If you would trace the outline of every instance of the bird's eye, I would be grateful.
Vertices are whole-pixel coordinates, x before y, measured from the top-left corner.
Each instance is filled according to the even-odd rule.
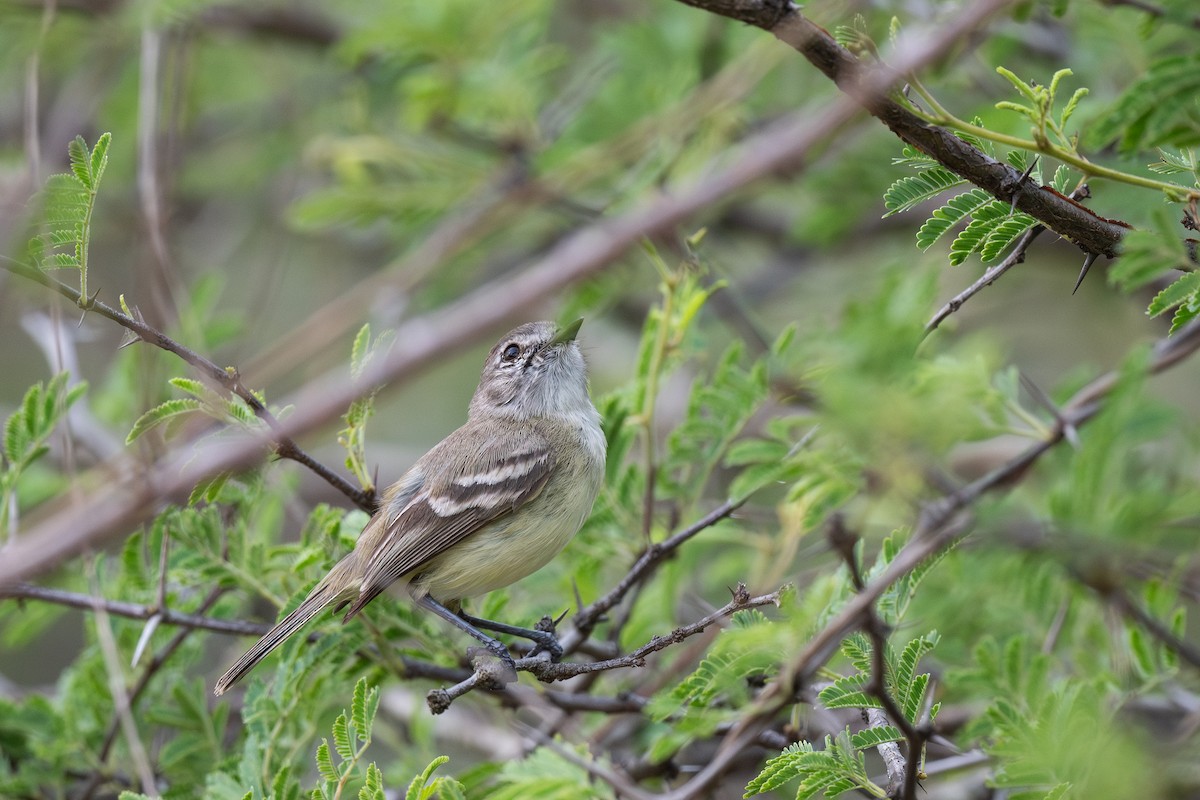
[[[502,360],[506,362],[511,362],[516,360],[520,353],[520,347],[516,344],[510,344],[502,351]]]

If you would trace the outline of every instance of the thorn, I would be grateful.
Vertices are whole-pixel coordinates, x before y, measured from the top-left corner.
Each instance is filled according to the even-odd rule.
[[[1081,284],[1092,265],[1097,259],[1099,254],[1095,253],[1088,253],[1085,258],[1082,268],[1072,292],[1072,296],[1076,293]]]
[[[1063,437],[1071,446],[1075,450],[1079,450],[1081,446],[1080,440],[1076,426],[1069,423],[1064,423],[1062,429]]]
[[[582,598],[578,583],[576,579],[572,577],[572,587],[578,611],[582,611],[585,607]]]
[[[152,635],[162,620],[162,613],[156,613],[148,619],[147,623],[144,627],[135,648],[130,665],[132,669],[136,667]]]
[[[1017,189],[1012,196],[1009,213],[1010,217],[1015,211],[1017,202],[1023,193],[1023,186],[1028,180],[1040,160],[1040,156],[1036,156],[1020,177],[1017,183]]]
[[[1051,413],[1062,432],[1063,437],[1074,449],[1078,450],[1080,446],[1080,441],[1077,428],[1064,418],[1060,410],[1049,396],[1035,383],[1023,373],[1019,373],[1020,382],[1034,399]]]

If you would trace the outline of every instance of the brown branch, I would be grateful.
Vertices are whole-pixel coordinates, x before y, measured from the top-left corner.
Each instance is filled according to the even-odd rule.
[[[1143,628],[1162,644],[1174,652],[1193,667],[1200,669],[1200,648],[1182,638],[1132,599],[1123,587],[1112,585],[1103,585],[1097,581],[1083,581],[1122,614]]]
[[[94,612],[98,606],[110,615],[139,620],[150,620],[158,616],[162,624],[181,627],[188,630],[205,630],[221,634],[260,637],[270,629],[270,624],[216,618],[203,615],[216,599],[202,603],[198,613],[185,613],[162,607],[93,597],[85,594],[19,583],[0,586],[0,599],[33,600]],[[469,675],[466,669],[441,665],[400,656],[404,677],[445,681],[461,681]],[[310,642],[319,639],[323,634],[316,632],[309,634]],[[156,655],[154,663],[167,656],[160,654]],[[136,687],[134,697],[142,690]],[[369,655],[369,651],[363,651],[363,655]]]
[[[236,370],[222,368],[212,361],[139,319],[132,317],[93,298],[82,300],[79,290],[52,277],[35,268],[14,261],[3,261],[0,265],[8,271],[53,290],[86,310],[93,311],[117,323],[131,332],[140,340],[171,353],[197,369],[207,378],[241,399],[270,430],[274,451],[278,456],[295,461],[305,466],[342,493],[360,508],[371,514],[375,508],[375,494],[364,492],[313,458],[296,444],[274,416],[254,394],[243,385]]]
[[[646,657],[702,632],[715,623],[741,610],[772,604],[778,605],[781,590],[766,594],[752,597],[742,583],[733,590],[733,596],[729,603],[693,623],[676,628],[664,636],[655,636],[640,647],[623,656],[596,662],[551,662],[542,657],[527,657],[514,661],[517,671],[529,672],[543,682],[556,682],[588,674],[619,669],[644,666]],[[441,714],[458,698],[479,688],[495,688],[505,680],[492,668],[494,659],[489,659],[486,664],[482,663],[468,678],[449,688],[431,691],[426,697],[432,714]]]
[[[799,13],[794,6],[779,0],[679,0],[683,3],[765,29],[793,48],[905,142],[938,161],[943,166],[1032,217],[1087,252],[1115,258],[1120,242],[1130,226],[1122,222],[1105,219],[1069,198],[1045,187],[1033,192],[1022,187],[1021,174],[1011,166],[997,161],[942,127],[930,124],[887,95],[885,89],[903,84],[903,77],[920,67],[901,46],[893,70],[879,65],[870,69],[834,40],[829,33]],[[970,30],[959,23],[969,18],[975,30],[988,17],[1010,4],[1010,0],[990,0],[975,5],[969,14],[960,15],[938,32],[938,40],[946,45],[930,49],[940,55]]]

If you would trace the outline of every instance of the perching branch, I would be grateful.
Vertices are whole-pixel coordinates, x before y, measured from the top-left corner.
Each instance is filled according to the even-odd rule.
[[[626,655],[595,662],[569,662],[553,663],[540,656],[522,658],[515,661],[516,670],[530,673],[543,682],[561,681],[581,675],[618,669],[644,666],[646,657],[702,632],[715,623],[730,616],[737,611],[768,605],[778,605],[781,589],[768,594],[751,597],[744,584],[739,584],[733,591],[733,596],[729,603],[693,623],[681,626],[662,636],[655,636],[640,647]],[[432,713],[439,714],[445,711],[455,699],[479,688],[497,688],[504,678],[490,668],[495,659],[479,666],[468,678],[449,688],[431,691],[427,696],[427,702]]]

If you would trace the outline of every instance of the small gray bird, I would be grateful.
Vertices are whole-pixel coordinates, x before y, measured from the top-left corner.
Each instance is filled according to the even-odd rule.
[[[394,582],[404,579],[414,599],[483,643],[496,656],[513,663],[505,645],[481,632],[478,627],[528,637],[556,656],[562,652],[552,634],[469,617],[460,610],[460,601],[514,583],[545,565],[569,542],[589,515],[604,476],[606,448],[599,415],[589,397],[586,365],[575,339],[582,319],[560,329],[550,322],[527,323],[506,334],[489,353],[468,411],[468,421],[425,454],[384,493],[381,506],[365,527],[354,548],[313,589],[304,601],[266,634],[218,679],[214,692],[219,696],[325,607],[347,608],[345,622]]]

